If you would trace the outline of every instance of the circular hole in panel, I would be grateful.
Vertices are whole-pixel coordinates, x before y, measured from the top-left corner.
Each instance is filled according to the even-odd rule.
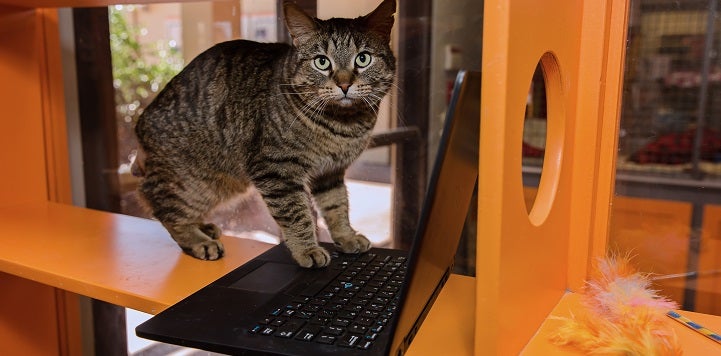
[[[523,157],[524,187],[526,207],[531,223],[537,226],[542,224],[550,212],[557,190],[560,173],[562,150],[564,137],[565,117],[560,71],[557,59],[552,53],[548,52],[543,55],[536,68],[529,92],[523,136]]]
[[[545,152],[547,125],[547,111],[546,88],[542,67],[540,61],[537,65],[533,75],[527,97],[523,131],[522,152],[524,196],[527,211],[529,214],[534,204],[538,190],[542,169]]]

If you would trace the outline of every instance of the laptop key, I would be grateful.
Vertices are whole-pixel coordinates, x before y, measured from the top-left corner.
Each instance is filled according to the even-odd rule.
[[[349,335],[342,336],[337,344],[342,347],[352,347],[356,346],[361,339],[361,337],[357,335],[351,334],[347,334]]]
[[[295,317],[302,319],[311,319],[309,318],[313,317],[314,313],[312,312],[301,310],[302,311],[298,311],[295,315]]]
[[[277,318],[279,319],[275,319],[270,322],[270,325],[278,327],[283,325],[284,324],[286,320],[281,318]]]
[[[370,348],[372,346],[372,342],[373,341],[363,340],[358,344],[357,348],[366,350]]]
[[[327,334],[335,336],[338,336],[344,333],[344,329],[340,327],[330,326],[325,328],[324,327],[324,332]]]
[[[293,316],[296,312],[296,310],[288,309],[286,309],[282,314],[282,316],[289,317]]]
[[[320,333],[321,329],[320,327],[307,327],[298,333],[297,333],[295,338],[296,340],[307,341],[311,341]]]
[[[303,310],[309,312],[313,313],[318,311],[322,308],[320,306],[316,305],[306,305]]]
[[[309,302],[311,298],[310,297],[297,296],[296,298],[295,296],[292,300],[293,303],[304,304]]]
[[[336,318],[338,319],[333,320],[332,325],[334,326],[343,327],[348,327],[346,326],[350,325],[350,321],[346,319]]]
[[[275,334],[278,337],[289,338],[293,337],[298,330],[306,323],[301,320],[288,320],[283,326],[279,328]]]
[[[327,335],[322,335],[316,339],[316,342],[323,344],[332,344],[335,342],[336,338],[335,336]]]
[[[270,327],[264,327],[263,330],[260,331],[260,334],[265,335],[271,335],[275,330],[274,328]]]
[[[338,312],[337,316],[341,318],[348,319],[354,319],[358,316],[358,312],[356,311],[355,311],[342,310]]]
[[[330,318],[327,318],[316,316],[309,320],[309,323],[315,325],[324,325],[328,324],[331,320]]]
[[[367,253],[360,255],[360,256],[357,261],[364,262],[370,262],[377,257],[377,255],[373,253]]]
[[[294,331],[286,330],[279,330],[275,335],[276,337],[287,338],[291,338],[295,333]]]
[[[358,324],[353,324],[352,326],[348,328],[348,332],[356,334],[365,334],[368,330],[368,328],[369,327]]]
[[[369,310],[377,312],[383,311],[385,309],[384,305],[373,303],[368,308]]]
[[[364,337],[365,340],[373,341],[374,340],[378,337],[378,334],[371,331],[366,335]]]

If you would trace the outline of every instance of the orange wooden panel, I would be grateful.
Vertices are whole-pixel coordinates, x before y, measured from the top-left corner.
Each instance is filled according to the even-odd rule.
[[[0,130],[3,134],[0,146],[0,160],[3,166],[0,182],[0,206],[27,201],[43,201],[47,199],[47,188],[45,160],[45,149],[43,131],[43,108],[41,99],[42,89],[40,67],[41,51],[36,45],[41,37],[36,12],[32,10],[19,11],[0,8],[0,77],[3,81],[0,85],[0,105],[2,112],[0,123]]]
[[[699,257],[699,276],[696,281],[696,298],[695,303],[696,311],[706,313],[721,315],[721,206],[715,205],[708,205],[704,207]]]
[[[30,355],[47,356],[60,354],[59,339],[55,309],[55,293],[53,289],[41,284],[0,272],[0,287],[3,291],[0,306],[0,353],[6,355]]]
[[[622,253],[630,252],[634,257],[633,262],[641,271],[661,275],[679,274],[687,272],[692,205],[688,203],[670,201],[625,197],[618,197],[614,198],[608,249]],[[658,280],[657,285],[661,292],[679,303],[683,303],[683,293],[686,280],[685,276],[668,279]]]
[[[475,279],[471,277],[458,275],[451,275],[419,330],[406,355],[417,356],[426,355],[430,356],[447,355],[461,356],[473,354],[475,289]]]
[[[541,3],[532,0],[520,1],[486,0],[484,11],[480,158],[478,240],[477,257],[476,354],[516,354],[526,344],[567,289],[580,286],[588,271],[590,257],[604,254],[607,232],[607,219],[613,188],[613,158],[615,154],[615,129],[618,124],[618,100],[621,82],[628,0],[585,2],[553,0]],[[546,154],[538,192],[531,213],[527,212],[521,176],[521,155],[524,112],[528,88],[535,68],[540,60],[543,68],[548,104]],[[610,129],[612,134],[601,135],[602,128]],[[599,172],[601,166],[612,172]]]
[[[525,203],[527,208],[529,208],[533,206],[534,201],[535,201],[538,189],[536,187],[532,187],[524,186],[523,192],[524,194],[524,201]]]
[[[223,241],[228,255],[217,262],[202,261],[183,254],[162,226],[156,221],[74,207],[55,203],[43,203],[0,208],[0,225],[3,229],[3,247],[0,251],[0,271],[97,299],[149,313],[156,313],[236,268],[245,262],[268,249],[271,245],[244,239],[225,237]]]
[[[67,143],[67,129],[65,115],[63,76],[57,10],[44,9],[37,11],[37,25],[40,30],[36,46],[41,53],[39,61],[40,76],[39,81],[41,85],[42,95],[43,123],[46,159],[48,199],[55,202],[72,203],[69,162]]]
[[[62,79],[48,77],[52,67],[45,61],[46,53],[45,33],[52,31],[52,24],[46,28],[46,20],[54,15],[47,11],[47,19],[40,11],[7,8],[1,7],[0,15],[0,105],[3,109],[0,126],[3,137],[0,141],[0,162],[4,162],[0,180],[0,206],[10,206],[19,202],[44,201],[49,198],[46,154],[44,117],[51,112],[56,113],[60,124],[64,126],[63,115],[56,105],[46,105],[50,96],[50,81],[54,80],[55,85],[62,85]],[[0,354],[39,355],[68,354],[78,350],[79,337],[67,337],[77,333],[79,324],[58,311],[58,293],[54,288],[0,273],[0,328]],[[9,239],[6,231],[0,232],[0,244]],[[61,146],[59,154],[66,150]]]

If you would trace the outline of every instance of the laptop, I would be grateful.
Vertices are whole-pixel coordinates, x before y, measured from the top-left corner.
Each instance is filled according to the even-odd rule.
[[[355,255],[339,253],[332,244],[322,244],[332,255],[331,265],[321,269],[306,269],[298,267],[284,245],[278,245],[158,314],[135,328],[138,337],[226,354],[261,355],[401,355],[405,353],[450,274],[477,179],[478,168],[480,90],[480,73],[461,71],[456,78],[435,163],[410,251],[374,248],[363,254]]]

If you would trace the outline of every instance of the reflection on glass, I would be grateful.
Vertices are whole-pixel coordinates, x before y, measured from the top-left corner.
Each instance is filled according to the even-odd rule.
[[[534,204],[538,188],[545,152],[547,124],[547,112],[546,91],[544,77],[540,61],[533,75],[527,99],[524,122],[524,126],[522,146],[522,157],[524,176],[524,192],[527,212],[530,212]]]
[[[133,126],[144,109],[171,78],[198,54],[217,43],[240,38],[261,42],[278,42],[278,28],[284,28],[278,15],[276,2],[261,0],[237,0],[229,1],[174,3],[135,5],[117,5],[109,8],[110,37],[116,107],[117,139],[120,166],[118,170],[120,181],[122,212],[130,215],[150,217],[136,196],[137,179],[130,172],[131,163],[136,154],[137,143],[133,133]],[[387,146],[367,150],[349,173],[348,185],[351,204],[350,221],[366,234],[376,246],[390,247],[394,243],[390,231],[391,190],[390,177],[390,151]],[[261,199],[253,195],[218,208],[209,219],[221,227],[226,235],[232,235],[274,243],[279,241],[280,232]],[[366,1],[358,3],[319,1],[316,9],[320,17],[353,17],[370,11],[377,5],[377,1]],[[386,100],[381,104],[376,132],[391,128],[392,112],[390,100]],[[331,240],[325,229],[320,229],[321,240]]]
[[[717,14],[717,1],[636,1],[631,1],[632,12],[629,22],[627,60],[625,71],[617,169],[616,192],[612,208],[609,248],[624,253],[629,251],[643,272],[653,273],[657,289],[687,309],[721,315],[721,243],[721,113],[721,28]]]

